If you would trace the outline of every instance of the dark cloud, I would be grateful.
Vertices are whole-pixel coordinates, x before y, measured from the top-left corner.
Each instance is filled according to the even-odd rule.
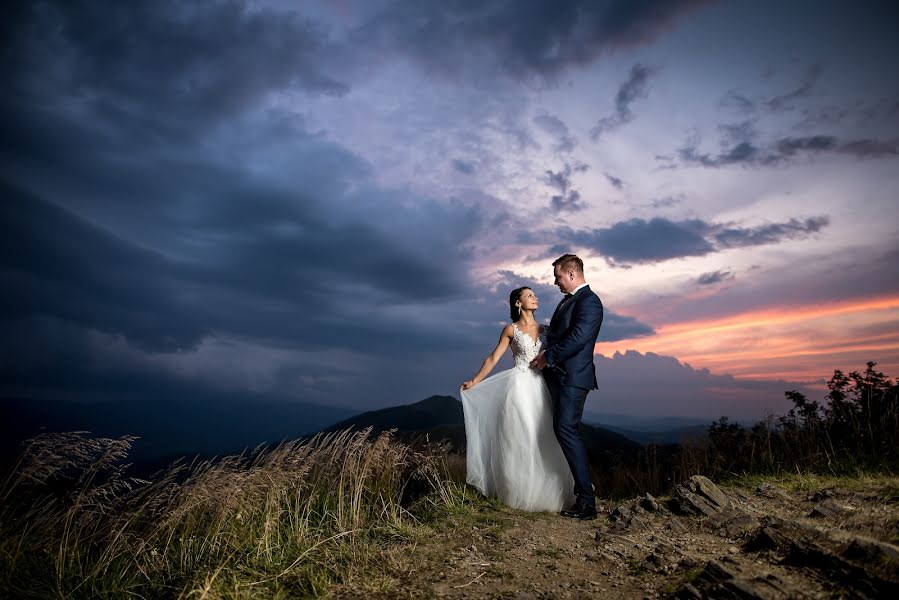
[[[595,141],[607,132],[615,130],[636,118],[630,106],[637,100],[648,96],[648,83],[651,77],[656,73],[655,69],[638,64],[632,67],[628,79],[620,87],[615,98],[615,111],[612,115],[601,118],[590,131],[590,137]]]
[[[899,127],[899,97],[894,95],[873,99],[857,99],[845,104],[806,107],[801,110],[802,118],[796,127],[801,130],[818,129],[822,127],[831,127],[843,125],[868,126],[874,125],[883,130],[889,130],[896,131]]]
[[[653,208],[667,208],[675,206],[683,202],[685,197],[682,195],[676,195],[674,196],[666,196],[652,199],[649,205]]]
[[[743,122],[719,124],[718,128],[721,134],[721,140],[722,146],[734,146],[746,142],[750,142],[756,138],[755,120],[748,120]]]
[[[468,174],[474,173],[475,169],[474,164],[470,162],[465,161],[458,159],[454,159],[452,163],[455,170],[461,173]]]
[[[716,271],[704,273],[698,277],[697,282],[700,285],[710,285],[722,282],[723,281],[734,278],[733,272],[729,270],[719,270]]]
[[[606,307],[600,335],[598,339],[599,342],[610,342],[627,339],[650,336],[655,334],[655,330],[649,325],[641,322],[634,317],[619,315],[607,309]],[[602,291],[598,289],[594,291]]]
[[[257,214],[254,222],[219,214],[220,220],[190,230],[192,236],[218,239],[213,255],[196,254],[189,260],[177,260],[132,243],[61,208],[7,184],[1,187],[7,200],[0,208],[0,259],[4,268],[4,294],[0,308],[0,316],[11,318],[48,315],[80,324],[85,328],[122,336],[137,347],[158,352],[192,349],[206,336],[228,334],[249,339],[277,341],[280,345],[355,347],[363,336],[378,339],[397,324],[375,320],[361,326],[355,321],[353,295],[366,292],[369,298],[396,303],[441,301],[464,293],[465,285],[457,268],[467,260],[456,252],[458,259],[441,267],[441,261],[452,253],[432,225],[429,234],[432,252],[414,251],[397,237],[362,224],[334,225],[283,208],[281,214]],[[470,227],[479,220],[473,211],[457,215],[449,210],[432,216],[443,227]],[[263,225],[284,223],[281,230]]]
[[[809,97],[822,74],[822,68],[820,64],[814,64],[807,67],[801,76],[799,81],[794,88],[786,92],[771,97],[751,98],[734,90],[729,90],[720,102],[721,106],[746,115],[762,111],[773,113],[791,111],[798,108],[797,101]]]
[[[794,101],[809,96],[817,82],[820,78],[822,71],[821,65],[815,64],[809,66],[803,74],[798,86],[792,90],[784,94],[778,95],[764,101],[764,105],[768,110],[776,112],[795,108]]]
[[[817,135],[813,136],[797,138],[782,138],[776,142],[775,147],[778,154],[772,155],[771,161],[774,162],[781,159],[776,156],[787,157],[791,157],[799,152],[812,152],[810,153],[832,150],[836,147],[836,139],[832,136]]]
[[[534,118],[534,123],[540,128],[555,138],[554,151],[562,153],[568,153],[572,152],[577,144],[576,140],[571,135],[568,128],[562,120],[552,115],[546,114],[541,114]]]
[[[750,140],[737,141],[716,154],[703,153],[699,149],[699,137],[693,134],[676,153],[682,165],[690,165],[717,168],[735,165],[750,167],[767,167],[784,165],[799,158],[828,153],[846,154],[862,159],[886,158],[899,155],[899,140],[859,139],[841,143],[836,137],[827,135],[816,135],[800,137],[785,137],[778,139],[767,145],[761,146]],[[661,160],[670,160],[670,157],[657,157]],[[735,132],[731,131],[726,135],[733,137]]]
[[[711,235],[720,248],[745,247],[772,244],[791,239],[801,239],[820,231],[831,222],[827,216],[808,218],[803,221],[793,219],[783,223],[774,223],[752,228],[715,227]]]
[[[587,206],[581,202],[581,196],[579,192],[572,188],[572,183],[571,178],[573,173],[588,171],[588,166],[581,163],[577,163],[573,165],[566,163],[561,171],[555,172],[551,170],[547,170],[545,174],[545,182],[559,193],[552,196],[550,206],[553,212],[574,212],[582,210]]]
[[[899,139],[895,139],[891,141],[863,139],[845,143],[840,146],[836,149],[837,152],[851,155],[861,159],[886,157],[899,155]]]
[[[738,113],[747,114],[754,112],[756,103],[744,95],[740,94],[733,90],[729,90],[721,100],[720,105],[724,108],[731,109]]]
[[[624,184],[623,180],[610,174],[606,173],[604,175],[609,183],[616,189],[620,190],[624,188]]]
[[[562,212],[576,212],[582,210],[587,207],[581,202],[581,197],[579,192],[575,190],[571,190],[563,195],[555,195],[551,197],[551,202],[550,206],[553,211],[557,213]]]
[[[625,266],[638,263],[650,263],[692,256],[702,256],[728,248],[774,244],[787,240],[804,238],[818,232],[829,223],[828,217],[817,217],[800,221],[795,219],[782,223],[773,223],[756,227],[744,228],[706,222],[698,219],[675,221],[658,217],[650,220],[636,219],[619,222],[608,228],[587,230],[577,230],[562,228],[546,235],[547,239],[561,240],[566,244],[578,248],[585,248],[600,254],[613,266]]]
[[[714,251],[714,245],[704,237],[709,226],[701,220],[695,220],[676,222],[661,218],[654,218],[648,221],[641,219],[633,219],[616,223],[611,227],[603,229],[583,230],[562,229],[556,232],[556,236],[577,247],[588,248],[598,253],[611,263],[625,265],[631,263],[654,262],[680,257],[705,255]]]
[[[140,346],[162,350],[175,350],[194,347],[211,329],[210,324],[190,318],[179,300],[178,285],[191,281],[191,266],[176,263],[157,253],[127,242],[61,208],[0,181],[0,189],[6,201],[0,205],[0,258],[4,269],[4,294],[0,304],[0,316],[9,318],[48,315],[77,322],[100,331],[124,335]]]
[[[4,40],[3,59],[6,81],[21,102],[57,103],[83,119],[92,119],[118,129],[127,128],[141,137],[185,139],[264,101],[271,92],[296,89],[311,93],[344,94],[349,87],[333,75],[339,52],[322,29],[294,14],[254,8],[238,2],[206,3],[201,9],[187,8],[173,0],[145,3],[48,1],[28,3],[16,13],[12,36]]]
[[[357,30],[353,43],[413,56],[430,70],[450,76],[480,75],[490,77],[499,72],[520,79],[551,79],[570,66],[589,64],[603,54],[616,49],[646,42],[673,26],[675,21],[693,8],[708,3],[701,0],[666,1],[662,0],[581,0],[513,2],[490,0],[486,2],[424,3],[413,0],[401,0],[393,3]],[[479,57],[477,61],[469,60],[473,54]]]
[[[182,363],[209,362],[207,382],[183,384],[182,391],[235,378],[236,390],[253,388],[256,374],[231,376],[255,362],[291,398],[315,393],[321,401],[388,402],[399,387],[420,395],[451,391],[457,377],[445,367],[485,340],[482,329],[449,328],[421,316],[433,310],[482,324],[493,321],[480,307],[485,298],[468,279],[476,242],[486,228],[502,228],[508,217],[488,203],[430,199],[379,186],[368,162],[307,128],[302,116],[270,105],[273,93],[333,94],[348,89],[329,74],[333,49],[324,30],[296,17],[224,2],[187,9],[177,4],[20,4],[0,56],[11,92],[0,99],[0,191],[6,199],[0,208],[0,328],[3,369],[34,375],[17,381],[17,393],[39,384],[40,374],[74,368],[66,380],[46,376],[63,394],[66,381],[97,394],[112,381],[145,381],[113,358],[127,354],[136,365],[178,371]],[[414,363],[401,377],[387,372],[386,359]],[[377,377],[384,387],[375,393],[360,381]],[[221,357],[208,358],[209,346],[228,346]],[[13,380],[5,378],[0,393],[8,393]],[[21,352],[23,335],[29,336],[29,352]],[[285,353],[283,360],[266,360],[271,353]],[[57,339],[62,330],[71,344]]]

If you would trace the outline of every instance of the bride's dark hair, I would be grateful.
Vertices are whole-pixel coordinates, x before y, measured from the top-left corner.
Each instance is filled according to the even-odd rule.
[[[510,294],[509,300],[510,310],[510,318],[513,323],[519,319],[520,315],[520,311],[516,305],[523,291],[531,289],[528,285],[514,289]]]

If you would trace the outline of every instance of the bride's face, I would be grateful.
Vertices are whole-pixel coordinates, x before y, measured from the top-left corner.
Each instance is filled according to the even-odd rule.
[[[538,299],[532,290],[528,289],[524,289],[519,297],[519,301],[521,304],[523,310],[536,310],[538,307]]]

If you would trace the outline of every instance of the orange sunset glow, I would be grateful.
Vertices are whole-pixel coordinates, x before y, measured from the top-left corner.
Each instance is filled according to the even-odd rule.
[[[655,335],[596,344],[597,352],[605,355],[633,350],[674,356],[696,368],[707,368],[713,372],[730,374],[742,379],[784,379],[793,381],[814,382],[829,378],[835,368],[849,371],[862,369],[867,361],[874,360],[887,375],[899,371],[899,296],[836,303],[786,307],[747,312],[723,318],[688,321],[659,326]]]

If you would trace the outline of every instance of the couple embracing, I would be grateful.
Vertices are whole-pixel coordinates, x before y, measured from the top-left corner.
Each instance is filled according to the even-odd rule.
[[[595,518],[597,513],[591,475],[586,452],[579,430],[585,401],[589,391],[597,388],[592,352],[604,317],[602,302],[584,281],[583,261],[575,255],[565,254],[553,262],[555,283],[565,295],[557,307],[548,327],[539,324],[534,316],[539,300],[529,287],[514,289],[509,298],[512,323],[504,328],[496,347],[473,378],[463,383],[461,392],[467,440],[467,481],[485,495],[498,498],[510,507],[531,511],[560,511],[563,516],[587,520]],[[515,367],[485,379],[504,353],[511,346]]]

